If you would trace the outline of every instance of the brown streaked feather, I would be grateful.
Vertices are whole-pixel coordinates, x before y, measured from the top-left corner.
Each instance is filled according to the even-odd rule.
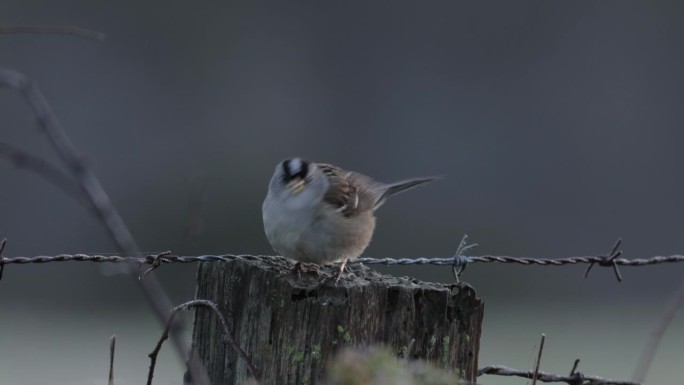
[[[317,167],[327,176],[330,183],[330,187],[324,196],[323,200],[332,205],[346,218],[352,217],[368,211],[375,210],[381,206],[388,197],[427,183],[442,178],[438,176],[414,178],[388,184],[382,183],[362,174],[343,170],[335,166],[328,164],[316,163]]]
[[[366,211],[373,210],[378,202],[384,195],[387,189],[385,185],[372,179],[364,175],[353,172],[343,170],[333,165],[319,163],[317,166],[328,178],[330,182],[330,187],[322,199],[336,208],[345,217],[352,217]]]

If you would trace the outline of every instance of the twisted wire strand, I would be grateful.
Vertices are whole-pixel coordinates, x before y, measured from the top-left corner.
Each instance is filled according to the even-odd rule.
[[[0,264],[36,264],[73,261],[82,262],[107,262],[111,263],[132,262],[141,264],[162,263],[189,263],[222,261],[227,262],[236,260],[276,259],[280,256],[234,254],[183,256],[172,255],[168,253],[159,253],[136,257],[132,256],[76,254],[61,254],[52,256],[16,257],[0,257]],[[348,263],[356,263],[386,265],[427,265],[450,266],[468,263],[495,263],[548,266],[560,266],[574,264],[605,264],[607,256],[582,256],[562,258],[536,258],[484,255],[482,256],[462,256],[443,258],[360,258]],[[631,259],[619,258],[613,259],[614,264],[624,266],[643,266],[670,263],[684,262],[684,255],[671,255]]]
[[[537,372],[537,378],[543,382],[564,382],[568,384],[593,385],[639,385],[639,383],[630,381],[611,379],[595,376],[585,375],[579,372],[576,372],[568,376],[564,376],[542,372]],[[494,365],[478,369],[478,376],[487,375],[512,376],[532,379],[534,375],[533,371],[527,371],[514,369],[500,365]]]

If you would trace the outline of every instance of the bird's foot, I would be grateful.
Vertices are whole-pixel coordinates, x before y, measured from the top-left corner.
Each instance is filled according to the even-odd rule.
[[[297,278],[301,278],[301,275],[303,271],[303,268],[301,262],[297,261],[299,262],[296,262],[291,271],[291,275],[292,274],[297,276]]]
[[[318,277],[322,275],[316,264],[308,264],[307,268],[305,269],[302,263],[297,261],[291,270],[291,274],[295,275],[299,278],[301,278],[303,274],[308,275],[312,275]]]
[[[322,277],[320,281],[322,283],[326,282],[329,278],[333,280],[335,285],[339,282],[339,280],[345,276],[345,269],[348,261],[346,258],[341,264],[339,269],[331,276],[326,277],[326,276]]]

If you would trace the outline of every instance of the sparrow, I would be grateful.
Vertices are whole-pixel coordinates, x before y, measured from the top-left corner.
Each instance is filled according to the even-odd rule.
[[[329,164],[312,162],[301,158],[291,158],[284,160],[277,165],[270,181],[267,194],[262,206],[263,223],[266,236],[273,249],[284,257],[298,261],[295,270],[303,262],[313,262],[319,264],[342,261],[339,274],[343,271],[347,261],[359,257],[370,243],[375,227],[375,211],[385,202],[388,197],[435,180],[440,177],[420,177],[387,184],[375,180],[368,176]]]

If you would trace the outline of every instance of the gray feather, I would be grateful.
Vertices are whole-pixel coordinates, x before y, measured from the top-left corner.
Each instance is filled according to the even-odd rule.
[[[386,185],[386,188],[384,192],[379,198],[376,203],[374,209],[376,209],[381,206],[388,197],[392,196],[411,189],[428,183],[441,178],[442,177],[437,176],[433,177],[426,177],[414,178],[393,183]]]

